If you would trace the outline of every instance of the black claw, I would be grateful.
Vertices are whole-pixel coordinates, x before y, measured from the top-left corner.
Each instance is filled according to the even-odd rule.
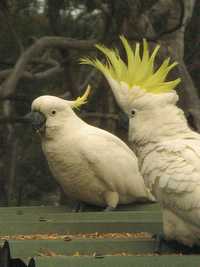
[[[191,247],[186,246],[177,242],[176,241],[176,246],[178,253],[187,254],[185,255],[196,254],[200,254],[200,247],[196,245],[195,245]]]
[[[200,246],[196,246],[196,245],[192,247],[189,247],[180,243],[175,240],[169,240],[171,241],[166,240],[164,234],[160,233],[162,234],[156,234],[152,236],[156,241],[155,250],[154,248],[154,253],[161,254],[162,254],[163,250],[163,246],[165,246],[165,250],[166,250],[171,253],[179,253],[188,255],[191,254],[200,254]]]

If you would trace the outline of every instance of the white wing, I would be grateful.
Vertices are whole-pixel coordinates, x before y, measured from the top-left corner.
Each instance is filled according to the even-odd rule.
[[[138,162],[136,156],[128,146],[118,138],[110,133],[100,129],[91,126],[82,131],[81,138],[81,150],[80,152],[85,158],[98,176],[98,178],[102,180],[110,190],[115,191],[121,194],[128,194],[133,196],[142,197],[147,197],[147,190],[144,184],[144,181],[139,171],[138,166]]]
[[[200,154],[200,141],[193,139],[179,139],[177,140],[171,140],[160,143],[150,152],[144,157],[141,171],[149,188],[153,192],[164,207],[170,208],[180,215],[189,216],[193,217],[192,221],[196,223],[198,216],[198,224],[200,227]]]

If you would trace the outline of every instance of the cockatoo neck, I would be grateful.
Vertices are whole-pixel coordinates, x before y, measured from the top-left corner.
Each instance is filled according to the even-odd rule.
[[[141,111],[136,112],[136,116],[128,121],[130,122],[129,129],[129,140],[137,143],[144,144],[152,142],[160,142],[163,140],[168,140],[186,136],[191,131],[189,127],[186,119],[184,115],[183,111],[173,104],[169,104],[164,106],[157,105],[159,106],[153,106],[152,109],[148,108]]]
[[[130,90],[129,85],[122,81],[120,82],[113,79],[109,76],[107,79],[109,83],[111,89],[118,104],[122,110],[126,113],[128,113],[129,107]]]

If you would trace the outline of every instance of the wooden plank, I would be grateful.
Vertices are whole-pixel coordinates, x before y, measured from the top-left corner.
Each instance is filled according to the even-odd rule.
[[[98,258],[92,257],[69,257],[71,256],[65,257],[36,257],[36,266],[39,267],[56,267],[54,266],[65,267],[105,267],[145,267],[186,267],[190,266],[195,267],[200,267],[200,256],[180,256],[168,255],[166,256],[153,256],[155,257],[149,256],[107,256],[103,258],[99,257]]]
[[[64,206],[24,206],[17,207],[13,206],[15,207],[0,207],[0,216],[6,214],[15,214],[19,215],[24,214],[30,214],[34,213],[36,214],[41,213],[45,214],[46,213],[58,213],[70,211],[69,208],[70,207]]]
[[[156,240],[138,239],[127,238],[125,239],[79,239],[70,241],[58,240],[9,240],[11,251],[13,257],[20,257],[24,258],[37,256],[41,253],[45,254],[45,256],[49,252],[60,255],[74,255],[77,251],[82,255],[92,255],[95,253],[105,255],[120,253],[135,254],[140,253],[145,254],[154,253],[156,245]],[[162,253],[168,253],[172,252],[168,246],[162,245]]]
[[[28,221],[35,222],[41,221],[46,222],[63,222],[78,221],[82,222],[89,221],[97,221],[101,222],[112,221],[126,222],[130,220],[140,220],[151,221],[155,219],[160,220],[162,216],[160,211],[126,211],[122,212],[120,211],[116,211],[114,212],[93,212],[73,213],[69,212],[61,213],[45,213],[47,214],[40,213],[34,214],[36,213],[26,214],[5,214],[0,218],[0,222],[5,222],[3,223],[10,222]]]
[[[160,205],[158,204],[160,203],[146,203],[144,204],[134,204],[124,205],[120,205],[117,207],[117,211],[160,211],[161,209]]]
[[[0,216],[4,214],[29,214],[34,213],[36,214],[41,213],[43,214],[48,213],[59,213],[72,211],[70,207],[66,205],[67,206],[40,206],[12,207],[0,207]],[[160,210],[160,207],[158,203],[148,203],[144,204],[138,204],[122,205],[117,208],[117,211],[125,211],[129,210],[138,211],[143,211]],[[95,207],[87,206],[86,209],[86,211],[96,211],[99,210]]]
[[[149,232],[156,233],[162,229],[162,221],[160,212],[148,212],[139,211],[135,212],[111,212],[105,213],[101,212],[77,213],[47,214],[41,218],[36,216],[35,214],[31,214],[30,216],[20,215],[17,220],[15,216],[9,215],[5,215],[1,217],[0,226],[0,235],[28,234],[51,233],[58,233],[62,234],[69,233],[73,234],[77,233],[108,232]]]
[[[65,234],[69,233],[73,234],[82,233],[92,233],[97,232],[101,233],[116,232],[114,233],[123,232],[147,232],[156,233],[162,230],[162,222],[159,220],[146,221],[131,220],[127,221],[106,221],[102,222],[98,221],[86,221],[82,222],[78,221],[62,222],[36,222],[38,223],[32,222],[14,222],[0,223],[0,235],[32,234],[53,233]]]

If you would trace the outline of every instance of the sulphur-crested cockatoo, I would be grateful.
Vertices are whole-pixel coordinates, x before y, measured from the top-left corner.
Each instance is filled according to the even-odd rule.
[[[145,183],[162,206],[163,212],[163,228],[166,240],[175,240],[189,246],[196,244],[200,245],[200,135],[191,130],[188,125],[187,121],[182,110],[176,106],[178,99],[177,93],[173,90],[180,81],[180,79],[166,82],[165,80],[168,73],[177,63],[169,64],[169,59],[166,59],[158,69],[154,71],[154,60],[159,48],[157,45],[151,54],[149,54],[147,41],[143,41],[143,53],[141,53],[139,43],[134,50],[124,37],[120,37],[126,52],[127,64],[123,61],[116,50],[112,50],[98,44],[97,48],[106,55],[107,61],[104,65],[97,59],[83,59],[81,63],[93,65],[103,73],[108,82],[119,105],[129,117],[129,138],[138,157],[140,170],[144,178]]]
[[[90,125],[86,123],[77,116],[73,110],[85,103],[89,91],[89,87],[83,96],[74,101],[69,101],[53,96],[46,95],[36,98],[32,104],[32,111],[27,117],[32,120],[33,127],[39,132],[41,139],[43,151],[48,161],[49,166],[55,178],[61,186],[68,197],[75,200],[104,207],[108,210],[113,209],[120,203],[124,204],[134,202],[142,202],[152,200],[152,196],[146,188],[142,177],[138,169],[138,162],[136,156],[128,146],[117,137],[108,132]]]

